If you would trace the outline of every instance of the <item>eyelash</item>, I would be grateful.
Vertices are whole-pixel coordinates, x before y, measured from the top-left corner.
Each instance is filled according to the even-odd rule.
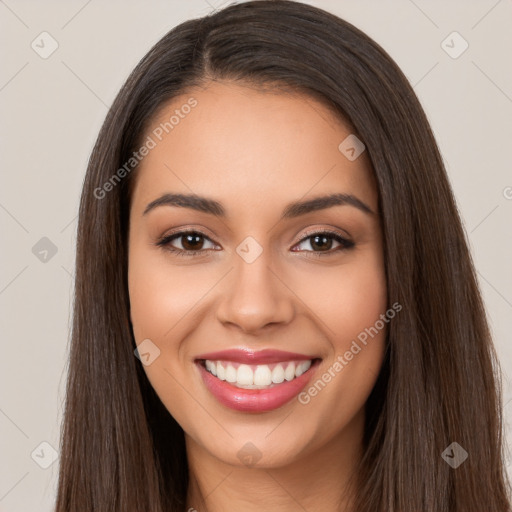
[[[213,249],[189,250],[184,250],[176,248],[170,245],[172,241],[186,235],[193,234],[199,235],[203,237],[207,240],[213,243],[213,241],[206,235],[200,231],[196,230],[186,230],[172,233],[163,237],[156,242],[157,246],[178,256],[183,257],[192,257],[201,256],[205,251]],[[340,244],[340,247],[326,251],[293,251],[296,252],[305,252],[312,253],[312,255],[307,257],[320,257],[329,256],[336,252],[350,249],[355,247],[355,243],[342,236],[337,232],[326,230],[307,232],[304,237],[295,244],[296,246],[309,239],[319,235],[326,235]]]

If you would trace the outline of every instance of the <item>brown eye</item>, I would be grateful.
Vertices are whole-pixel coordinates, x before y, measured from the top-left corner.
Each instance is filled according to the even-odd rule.
[[[215,245],[207,236],[199,232],[193,231],[182,231],[167,236],[158,241],[156,245],[163,247],[172,252],[181,253],[200,253],[207,249],[214,249]],[[212,245],[209,248],[204,246],[208,243]]]
[[[310,237],[310,242],[311,246],[314,250],[318,250],[322,251],[331,249],[333,242],[333,238],[329,236],[321,235],[317,235]]]
[[[201,234],[197,233],[190,233],[186,234],[179,235],[182,241],[182,246],[184,250],[200,250],[204,242],[204,238]]]
[[[327,232],[318,232],[310,234],[302,240],[297,246],[298,247],[302,246],[302,249],[298,249],[306,252],[325,253],[333,253],[337,251],[351,248],[355,246],[353,242],[343,237],[338,233],[325,231]],[[333,243],[339,244],[333,249]]]

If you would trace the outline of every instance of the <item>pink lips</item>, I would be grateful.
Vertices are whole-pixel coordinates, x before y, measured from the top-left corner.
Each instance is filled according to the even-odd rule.
[[[265,364],[276,363],[293,360],[310,360],[315,359],[316,356],[311,356],[289,352],[270,349],[255,351],[247,349],[231,349],[203,354],[196,357],[196,360],[221,360],[237,362],[245,364]]]
[[[250,412],[257,413],[270,411],[279,408],[297,396],[310,380],[320,361],[314,356],[309,356],[301,354],[279,351],[270,349],[257,351],[233,349],[199,355],[196,360],[203,381],[208,390],[216,397],[219,402],[229,408],[243,412]],[[267,364],[298,360],[313,360],[312,366],[306,372],[290,381],[285,381],[272,387],[264,389],[245,389],[239,388],[230,383],[219,379],[206,370],[203,364],[203,360],[238,362],[242,364]]]

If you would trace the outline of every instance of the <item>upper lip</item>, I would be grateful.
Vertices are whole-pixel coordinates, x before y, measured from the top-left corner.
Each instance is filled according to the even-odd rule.
[[[286,361],[301,360],[312,360],[317,358],[313,356],[272,349],[255,350],[247,349],[228,349],[220,351],[202,354],[196,357],[196,360],[207,360],[216,361],[221,360],[237,362],[244,364],[266,364],[277,363]]]

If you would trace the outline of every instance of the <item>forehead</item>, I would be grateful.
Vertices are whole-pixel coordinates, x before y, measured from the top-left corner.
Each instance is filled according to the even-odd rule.
[[[247,205],[254,205],[266,198],[281,202],[311,194],[339,191],[360,194],[375,207],[376,196],[370,162],[365,152],[354,161],[350,161],[339,149],[339,145],[352,133],[351,128],[321,102],[305,94],[266,90],[224,82],[212,82],[203,88],[193,89],[162,106],[152,120],[142,140],[152,139],[154,146],[142,160],[137,171],[134,201],[141,198],[150,199],[157,194],[179,190],[188,193],[223,196],[226,200],[245,201]]]

